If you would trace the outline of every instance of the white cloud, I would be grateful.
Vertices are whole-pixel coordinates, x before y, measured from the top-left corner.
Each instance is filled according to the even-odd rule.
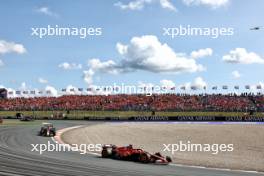
[[[198,89],[202,89],[207,86],[207,84],[203,79],[202,77],[197,77],[196,79],[195,77],[194,83],[192,85],[198,88]]]
[[[259,92],[264,89],[264,83],[260,81],[258,84],[251,86],[251,88],[252,88],[254,92]],[[261,87],[261,90],[256,88],[259,86]]]
[[[195,59],[191,58],[185,53],[177,53],[165,43],[165,44],[160,43],[160,42],[156,36],[147,35],[149,36],[133,37],[128,45],[117,43],[116,47],[118,52],[122,57],[123,59],[118,62],[112,61],[114,60],[101,61],[95,58],[88,61],[89,70],[84,71],[83,77],[86,83],[91,84],[95,73],[105,73],[116,74],[130,72],[134,72],[138,70],[142,70],[157,73],[169,73],[173,74],[178,73],[189,72],[191,73],[206,70],[201,64],[197,64]]]
[[[264,89],[264,83],[263,82],[259,82],[257,85],[257,86],[261,86],[262,89]]]
[[[58,17],[58,14],[54,12],[51,11],[49,7],[44,6],[42,7],[38,7],[40,8],[36,9],[37,12],[48,16]]]
[[[45,92],[49,91],[51,93],[49,95],[56,97],[59,96],[57,89],[55,87],[48,85],[47,87],[46,85]]]
[[[258,84],[250,85],[250,91],[254,93],[262,92],[262,91],[264,87],[264,83],[260,81],[261,82],[256,83]],[[258,86],[261,86],[261,89],[257,89]]]
[[[199,89],[201,90],[205,88],[203,87],[207,87],[207,84],[202,77],[197,77],[192,81],[194,82],[187,82],[183,84],[179,85],[180,88],[184,86],[186,90],[191,90],[191,87],[195,87],[198,91]]]
[[[151,3],[153,1],[151,0],[132,0],[134,1],[130,1],[128,4],[124,4],[121,2],[120,1],[114,4],[116,6],[123,10],[140,10],[144,8],[145,4]]]
[[[63,69],[66,70],[81,69],[82,69],[82,65],[81,64],[71,63],[66,62],[59,64],[59,66],[58,67]]]
[[[20,88],[22,90],[26,90],[27,88],[26,82],[22,82]]]
[[[78,88],[72,85],[68,85],[66,88],[66,94],[69,95],[77,95],[81,93],[78,89]]]
[[[4,40],[0,40],[0,54],[12,53],[13,51],[13,53],[22,54],[26,53],[26,49],[25,48],[22,44],[18,44],[13,42],[8,42]]]
[[[0,67],[4,66],[4,62],[0,59]]]
[[[174,5],[171,1],[172,0],[132,0],[127,3],[124,3],[120,1],[114,4],[114,6],[118,7],[123,10],[142,10],[147,5],[151,5],[155,3],[159,2],[159,4],[162,8],[173,11],[177,11],[176,7]],[[193,5],[197,6],[201,5],[209,7],[212,9],[217,9],[215,8],[223,7],[228,5],[230,0],[182,0],[183,3],[188,6],[193,6]]]
[[[183,0],[183,3],[189,6],[191,5],[195,5],[197,6],[202,5],[207,6],[213,9],[225,6],[229,3],[229,0]]]
[[[186,90],[189,90],[191,86],[191,82],[187,82],[178,86],[181,88],[181,87],[185,87]]]
[[[255,53],[253,52],[249,52],[244,48],[237,48],[235,49],[230,51],[229,54],[223,56],[223,60],[228,63],[233,63],[248,64],[252,64],[256,63],[260,64],[264,64],[264,59]]]
[[[124,55],[126,53],[127,53],[128,46],[124,45],[120,43],[117,43],[116,46],[116,48],[119,54]]]
[[[239,71],[236,70],[231,73],[233,78],[235,79],[239,79],[241,77],[241,73],[240,75]]]
[[[22,82],[18,90],[22,92],[21,93],[20,95],[17,95],[17,97],[23,97],[28,98],[32,95],[28,94],[24,94],[23,91],[29,91],[31,88],[31,86],[29,86],[25,83],[27,82]]]
[[[201,65],[196,63],[195,59],[189,59],[185,54],[181,53],[177,53],[165,43],[165,44],[160,43],[160,42],[156,36],[147,35],[149,36],[135,37],[132,38],[129,45],[123,45],[118,42],[117,46],[119,54],[125,58],[122,62],[122,66],[128,68],[136,70],[144,70],[152,72],[177,73],[184,72],[195,72],[204,70],[204,67]]]
[[[11,88],[6,88],[8,92],[13,92],[13,94],[8,94],[7,97],[10,98],[14,98],[19,97],[17,96],[19,95],[15,94],[15,90]]]
[[[190,58],[196,59],[208,56],[211,56],[213,54],[213,50],[210,48],[206,48],[204,49],[200,49],[196,51],[192,51],[190,55],[192,57]]]
[[[175,83],[171,80],[168,80],[164,79],[165,80],[161,80],[160,83],[162,87],[170,88],[175,87]]]
[[[116,6],[123,10],[140,10],[144,9],[145,6],[151,4],[152,4],[159,1],[159,3],[162,8],[167,9],[172,11],[176,11],[176,7],[172,4],[170,0],[133,0],[131,1],[126,4],[125,4],[120,1],[114,4]]]
[[[49,81],[43,78],[38,78],[38,82],[42,84],[47,84],[48,82]]]
[[[177,11],[175,6],[172,4],[170,0],[160,0],[160,4],[162,8],[169,9],[167,10]]]
[[[85,82],[89,85],[91,85],[93,83],[93,79],[94,71],[91,69],[83,71],[83,78]]]
[[[104,73],[117,74],[123,71],[124,70],[120,67],[119,67],[117,63],[116,63],[112,60],[110,60],[103,62],[98,59],[94,58],[95,59],[90,59],[88,62],[88,64],[93,71],[98,71]]]

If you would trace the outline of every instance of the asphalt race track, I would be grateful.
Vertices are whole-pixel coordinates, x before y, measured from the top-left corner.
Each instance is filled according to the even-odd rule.
[[[31,152],[32,147],[31,144],[40,144],[42,143],[47,144],[48,141],[55,143],[50,139],[52,138],[36,136],[41,126],[35,125],[33,126],[29,125],[24,126],[0,126],[0,175],[30,175],[34,176],[41,175],[72,175],[76,176],[80,175],[101,176],[177,176],[248,176],[261,175],[261,174],[230,171],[225,171],[210,169],[206,169],[172,166],[164,166],[147,164],[143,164],[123,161],[119,161],[108,159],[103,159],[97,156],[87,154],[82,155],[77,152],[46,152],[41,155],[37,152]],[[60,129],[72,126],[81,125],[85,124],[90,125],[94,124],[96,122],[72,121],[52,121],[54,125],[57,129]]]

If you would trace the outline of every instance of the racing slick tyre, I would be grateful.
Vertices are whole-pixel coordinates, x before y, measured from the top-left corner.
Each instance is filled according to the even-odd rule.
[[[103,157],[101,158],[108,158],[109,156],[109,154],[107,150],[102,150],[101,156]]]
[[[167,162],[172,162],[172,161],[171,157],[167,156],[166,157]]]
[[[139,162],[140,155],[138,154],[132,154],[131,158],[130,159],[130,160],[135,162]]]
[[[149,158],[147,154],[145,153],[141,153],[139,157],[139,161],[142,163],[149,163]]]
[[[117,160],[121,160],[122,159],[118,153],[117,152],[113,152],[115,153],[112,153],[112,158]]]
[[[52,137],[56,136],[56,133],[54,132],[50,132],[50,136]]]

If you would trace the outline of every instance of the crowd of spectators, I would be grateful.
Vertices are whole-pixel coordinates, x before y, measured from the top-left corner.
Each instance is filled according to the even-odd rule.
[[[256,109],[264,112],[264,96],[260,95],[259,96],[243,95],[238,96],[236,95],[193,95],[165,94],[148,96],[144,95],[123,95],[110,95],[106,96],[100,95],[70,95],[58,97],[47,97],[25,98],[0,99],[0,110],[17,110],[15,111],[24,110],[122,110],[126,111],[130,110],[141,111],[147,110],[162,111],[247,111],[251,109]]]
[[[264,96],[259,96],[255,98],[254,97],[254,102],[256,106],[256,107],[259,111],[264,112]]]

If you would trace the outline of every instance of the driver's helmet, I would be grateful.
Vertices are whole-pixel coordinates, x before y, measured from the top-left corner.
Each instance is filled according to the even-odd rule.
[[[155,153],[155,155],[161,157],[161,153],[160,152],[156,152],[158,153]]]

